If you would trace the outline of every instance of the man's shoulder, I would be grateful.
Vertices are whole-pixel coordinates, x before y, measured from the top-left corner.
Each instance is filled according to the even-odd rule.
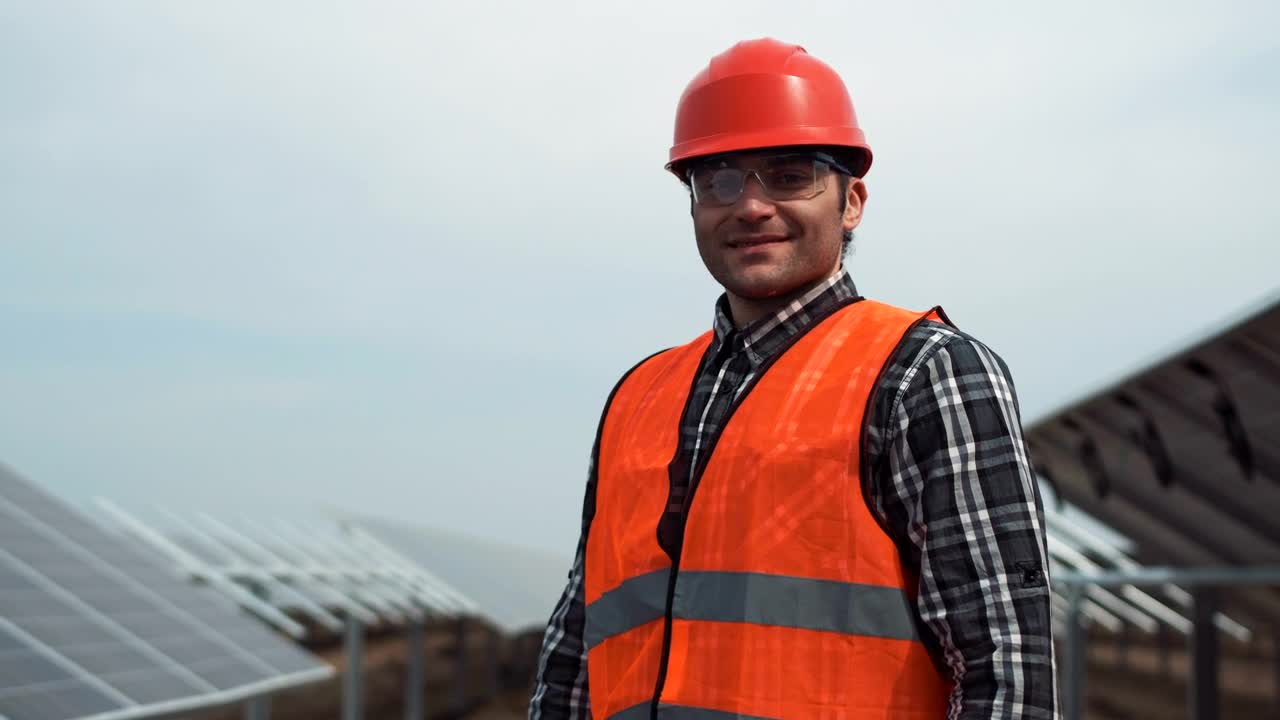
[[[989,346],[946,321],[929,319],[916,324],[905,335],[886,366],[875,389],[870,421],[870,440],[878,443],[895,432],[899,412],[913,414],[919,406],[931,406],[939,389],[951,387],[962,395],[987,392],[994,385],[1012,385],[1008,369],[1003,360]]]
[[[899,389],[903,388],[924,368],[928,367],[935,379],[969,376],[975,373],[1008,375],[1008,369],[1003,359],[989,345],[947,322],[929,319],[914,325],[904,337],[886,369],[885,382]]]
[[[632,366],[627,374],[653,361],[671,360],[686,353],[696,353],[700,355],[710,345],[714,338],[714,333],[709,330],[684,343],[664,348],[651,353],[641,359]]]
[[[686,343],[661,349],[649,354],[633,364],[620,376],[617,382],[617,386],[621,386],[625,381],[639,370],[647,366],[653,367],[659,364],[675,361],[689,353],[695,353],[700,357],[710,343],[713,334],[709,331]]]

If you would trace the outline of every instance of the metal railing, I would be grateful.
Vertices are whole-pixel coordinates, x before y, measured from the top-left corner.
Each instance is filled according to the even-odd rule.
[[[1188,717],[1192,720],[1218,720],[1220,700],[1218,671],[1219,659],[1218,625],[1222,621],[1217,610],[1220,590],[1250,586],[1280,586],[1280,566],[1248,567],[1158,568],[1147,567],[1091,572],[1062,572],[1053,574],[1053,583],[1067,590],[1068,607],[1065,643],[1063,700],[1064,720],[1081,720],[1084,714],[1087,646],[1084,628],[1084,609],[1089,588],[1161,587],[1170,585],[1191,588],[1191,631],[1188,637],[1188,650],[1191,661],[1188,686]]]

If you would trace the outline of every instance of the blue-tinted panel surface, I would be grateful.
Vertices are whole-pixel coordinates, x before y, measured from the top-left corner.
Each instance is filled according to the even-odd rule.
[[[307,653],[292,647],[284,646],[275,649],[262,651],[261,657],[279,671],[286,673],[304,672],[314,667],[315,659]]]
[[[173,669],[159,668],[150,668],[132,672],[108,673],[101,676],[104,681],[134,701],[142,704],[176,700],[207,693],[211,690],[207,685],[197,690],[194,684],[186,678],[178,675]]]
[[[156,713],[155,704],[186,700],[191,707],[235,701],[237,690],[288,674],[323,669],[324,665],[273,633],[210,590],[193,587],[131,543],[100,528],[54,498],[0,466],[0,718],[7,720],[59,720],[118,710],[139,719]]]
[[[70,681],[52,686],[35,686],[0,694],[0,717],[10,718],[14,720],[69,720],[73,718],[81,718],[127,707],[114,702],[102,693],[84,683]]]
[[[50,683],[65,680],[73,680],[74,676],[65,669],[29,648],[20,646],[0,651],[0,694],[7,690],[28,685]]]
[[[193,664],[191,669],[205,679],[220,688],[228,689],[257,682],[271,677],[274,673],[252,668],[243,663],[224,659],[214,659]]]
[[[74,668],[61,665],[49,657],[50,653],[40,651],[22,635],[20,629],[12,630],[0,623],[0,716],[17,720],[50,720],[84,716],[124,707],[123,699],[109,697],[106,693],[89,686]]]

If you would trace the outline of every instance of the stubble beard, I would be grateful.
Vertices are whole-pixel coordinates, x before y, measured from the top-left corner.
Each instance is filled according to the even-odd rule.
[[[709,262],[704,254],[703,261],[712,277],[730,294],[747,301],[767,301],[801,294],[826,279],[839,266],[841,251],[837,242],[835,253],[810,267],[800,263],[795,253],[789,253],[777,263],[765,268],[744,265],[734,268],[735,263],[727,257],[727,252],[712,258],[714,262]]]

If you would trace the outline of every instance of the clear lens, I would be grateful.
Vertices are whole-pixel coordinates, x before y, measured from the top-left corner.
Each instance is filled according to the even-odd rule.
[[[754,176],[762,187],[766,196],[775,201],[810,199],[823,191],[832,168],[825,162],[807,156],[785,155],[760,158],[749,167],[728,165],[726,161],[691,168],[689,178],[695,201],[702,206],[725,206],[734,203],[740,197],[748,178]]]

